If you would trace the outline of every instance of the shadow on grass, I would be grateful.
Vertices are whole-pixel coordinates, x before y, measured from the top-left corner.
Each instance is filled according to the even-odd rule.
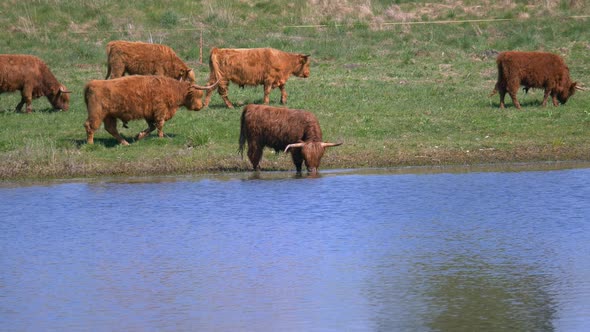
[[[120,145],[118,141],[113,137],[111,138],[98,138],[94,137],[94,145],[101,145],[107,148],[112,148]],[[140,141],[145,141],[154,139],[155,140],[160,140],[160,138],[152,133],[151,135],[144,138],[140,140],[135,139],[136,135],[130,136],[120,135],[131,145],[136,144]],[[73,142],[77,148],[81,148],[82,146],[87,145],[87,139],[68,139],[63,141]],[[178,135],[172,134],[165,134],[161,140],[173,139]],[[155,141],[156,145],[160,141]]]
[[[532,107],[542,107],[542,100],[536,100],[530,99],[532,100],[527,100],[523,101],[519,100],[519,102],[521,106],[521,108]],[[506,101],[505,99],[505,105],[506,109],[514,108],[516,109],[510,98],[509,97]],[[498,109],[500,108],[500,103],[498,98],[497,102],[493,102],[491,103],[492,107]],[[548,101],[547,107],[553,107],[553,104]]]
[[[94,145],[101,145],[108,148],[112,148],[120,144],[118,142],[115,138],[95,138],[94,141]],[[72,140],[66,140],[69,141],[74,142],[74,143],[77,148],[81,148],[86,145],[88,145],[86,139],[76,139]],[[130,140],[126,139],[131,144]]]
[[[20,112],[18,110],[17,112],[15,108],[8,108],[0,109],[0,114],[7,114],[11,113],[16,114],[31,114],[26,112],[24,105],[23,108]],[[48,108],[44,108],[40,109],[33,109],[31,113],[57,113],[62,111],[58,109]]]
[[[244,103],[240,102],[236,102],[232,101],[233,106],[234,106],[233,110],[240,110],[240,111],[247,105],[251,104],[264,105],[263,100],[263,98],[260,98],[252,101],[248,101]],[[215,103],[211,102],[208,107],[203,109],[206,109],[208,108],[213,110],[222,109],[229,110],[231,111],[233,109],[228,108],[223,101],[218,102],[220,103]],[[280,107],[288,107],[287,104],[281,104],[280,101],[273,101],[271,98],[269,105],[267,106]]]

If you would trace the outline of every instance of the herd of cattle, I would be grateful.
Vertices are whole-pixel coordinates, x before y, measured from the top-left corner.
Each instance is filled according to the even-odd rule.
[[[117,120],[121,120],[125,128],[129,120],[144,119],[149,127],[135,137],[141,139],[157,129],[159,137],[163,137],[163,127],[165,122],[173,117],[180,105],[195,112],[208,105],[213,91],[217,90],[227,107],[234,108],[227,95],[230,81],[240,87],[264,85],[264,104],[268,104],[271,90],[278,87],[281,92],[281,104],[287,103],[286,82],[291,75],[305,78],[310,75],[310,55],[285,52],[270,48],[246,49],[228,49],[212,48],[210,56],[210,76],[206,86],[196,85],[194,72],[168,46],[138,42],[112,41],[107,44],[108,69],[105,80],[91,80],[84,88],[84,97],[87,107],[88,117],[84,124],[88,144],[93,144],[95,132],[103,122],[105,130],[115,137],[120,144],[129,144],[117,131]],[[299,174],[304,162],[309,173],[316,173],[326,147],[336,146],[342,144],[323,142],[318,119],[309,111],[250,104],[243,109],[240,128],[239,148],[242,152],[247,141],[248,147],[247,154],[255,171],[260,169],[259,165],[265,146],[279,151],[289,152]],[[578,90],[585,90],[576,82],[571,81],[568,68],[561,57],[552,53],[511,51],[500,53],[497,58],[498,79],[492,94],[500,93],[500,108],[505,108],[505,94],[509,93],[515,107],[520,108],[516,95],[521,85],[526,91],[531,88],[544,89],[543,107],[551,95],[553,105],[564,104]],[[54,109],[68,110],[71,92],[57,80],[45,63],[35,56],[7,54],[0,56],[0,93],[21,91],[21,99],[16,108],[19,113],[26,103],[26,113],[32,112],[31,104],[32,99],[46,96]]]

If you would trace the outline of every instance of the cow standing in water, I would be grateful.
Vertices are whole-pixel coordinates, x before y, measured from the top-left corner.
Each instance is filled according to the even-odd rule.
[[[69,96],[70,92],[58,81],[45,63],[40,58],[30,55],[8,54],[0,55],[0,93],[7,92],[21,91],[21,100],[16,107],[16,111],[20,112],[26,103],[26,113],[32,113],[32,100],[38,98],[45,96],[55,109],[68,111],[69,107]]]
[[[311,174],[316,174],[326,147],[339,146],[343,143],[331,143],[323,142],[321,129],[318,121],[314,114],[308,111],[251,104],[244,107],[241,117],[241,126],[239,142],[239,151],[243,153],[245,143],[248,143],[248,156],[255,171],[260,169],[259,164],[265,147],[267,146],[278,152],[282,151],[291,152],[292,159],[298,173],[301,173],[303,161]]]
[[[544,89],[544,97],[542,105],[546,106],[548,98],[551,95],[553,105],[565,104],[570,97],[578,90],[585,90],[579,86],[577,82],[572,82],[569,73],[569,69],[565,64],[562,58],[555,54],[542,52],[529,52],[512,51],[500,53],[497,58],[498,79],[494,89],[490,95],[491,96],[498,92],[500,96],[500,108],[505,108],[504,98],[507,92],[510,96],[516,108],[520,109],[521,107],[516,95],[520,86],[524,86],[525,91],[534,88]]]
[[[270,48],[240,49],[230,49],[212,48],[210,56],[210,73],[209,84],[219,81],[217,89],[227,107],[233,108],[233,105],[227,97],[229,82],[233,82],[241,87],[246,85],[251,86],[264,85],[264,104],[269,104],[269,95],[272,89],[278,87],[281,92],[281,104],[287,104],[287,93],[284,86],[291,75],[306,78],[310,75],[310,62],[309,55],[285,52]],[[213,89],[207,91],[204,105],[208,107]]]

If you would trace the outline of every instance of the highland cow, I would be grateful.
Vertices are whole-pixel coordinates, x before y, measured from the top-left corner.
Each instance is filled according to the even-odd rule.
[[[0,93],[7,92],[21,91],[21,100],[16,107],[16,111],[20,112],[26,103],[26,113],[32,112],[32,100],[45,96],[49,101],[54,109],[61,109],[67,111],[69,108],[69,96],[70,92],[55,77],[48,67],[42,60],[35,56],[29,55],[5,54],[0,56]]]
[[[197,111],[202,108],[203,91],[213,86],[199,86],[186,81],[179,81],[171,78],[159,76],[130,76],[109,80],[94,80],[87,83],[84,89],[84,96],[87,107],[88,117],[84,125],[87,133],[87,144],[94,144],[94,133],[100,126],[103,121],[105,128],[122,145],[130,144],[117,132],[117,119],[121,119],[125,125],[129,120],[145,119],[148,124],[148,128],[139,133],[135,139],[141,139],[148,135],[157,128],[159,138],[164,136],[163,129],[164,123],[173,117],[180,106],[184,106],[188,109]]]
[[[269,104],[269,96],[272,89],[278,87],[281,92],[280,103],[287,104],[287,93],[285,89],[285,84],[291,75],[306,78],[310,76],[310,62],[309,55],[290,53],[270,48],[246,49],[228,49],[212,48],[210,56],[210,73],[209,84],[219,80],[217,90],[228,108],[233,108],[233,104],[229,100],[227,94],[230,81],[242,87],[246,85],[251,86],[264,85],[264,104]],[[207,91],[204,105],[208,106],[213,89]]]
[[[187,80],[191,82],[195,81],[194,71],[183,62],[170,47],[164,45],[139,42],[117,41],[112,41],[108,43],[106,48],[108,60],[107,74],[105,79],[122,77],[126,73],[130,75],[152,75],[165,76],[180,80]]]
[[[497,58],[498,79],[494,89],[490,95],[491,96],[498,92],[500,96],[500,109],[505,107],[504,99],[507,92],[510,96],[516,108],[520,109],[521,106],[517,98],[517,93],[520,86],[524,86],[524,91],[527,92],[531,88],[544,89],[544,98],[541,106],[546,106],[548,98],[551,95],[553,105],[565,104],[570,97],[578,90],[584,90],[577,83],[570,80],[569,69],[565,64],[562,58],[555,54],[542,52],[527,52],[511,51],[500,53]]]
[[[318,121],[314,114],[307,111],[251,104],[244,107],[241,117],[241,126],[239,142],[239,152],[243,153],[245,143],[248,142],[248,157],[252,164],[254,170],[260,170],[259,164],[265,147],[269,147],[278,152],[282,151],[291,152],[292,159],[298,173],[301,173],[303,161],[311,174],[316,174],[326,147],[339,146],[343,143],[331,143],[323,142],[321,129]]]

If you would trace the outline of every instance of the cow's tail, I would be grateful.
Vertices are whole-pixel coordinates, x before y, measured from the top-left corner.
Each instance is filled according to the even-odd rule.
[[[84,100],[87,107],[88,105],[89,91],[89,87],[87,84],[84,88],[83,94],[84,92]]]
[[[105,80],[109,79],[109,78],[111,74],[110,56],[111,52],[111,43],[108,43],[106,47],[107,63],[107,72]]]
[[[244,145],[245,145],[247,137],[247,130],[245,118],[248,109],[244,109],[241,116],[240,128],[239,145],[238,151],[242,157],[243,158]]]
[[[496,61],[497,65],[498,76],[497,81],[492,92],[490,93],[488,97],[491,97],[498,93],[500,82],[502,82],[504,79],[504,75],[503,68],[502,59],[498,58]]]
[[[497,93],[498,93],[497,87],[497,83],[493,90],[489,95],[488,97],[492,97],[493,96]]]
[[[221,79],[222,76],[219,68],[218,49],[214,47],[211,51],[209,60],[210,72],[209,80],[208,84],[212,84],[216,82]]]

